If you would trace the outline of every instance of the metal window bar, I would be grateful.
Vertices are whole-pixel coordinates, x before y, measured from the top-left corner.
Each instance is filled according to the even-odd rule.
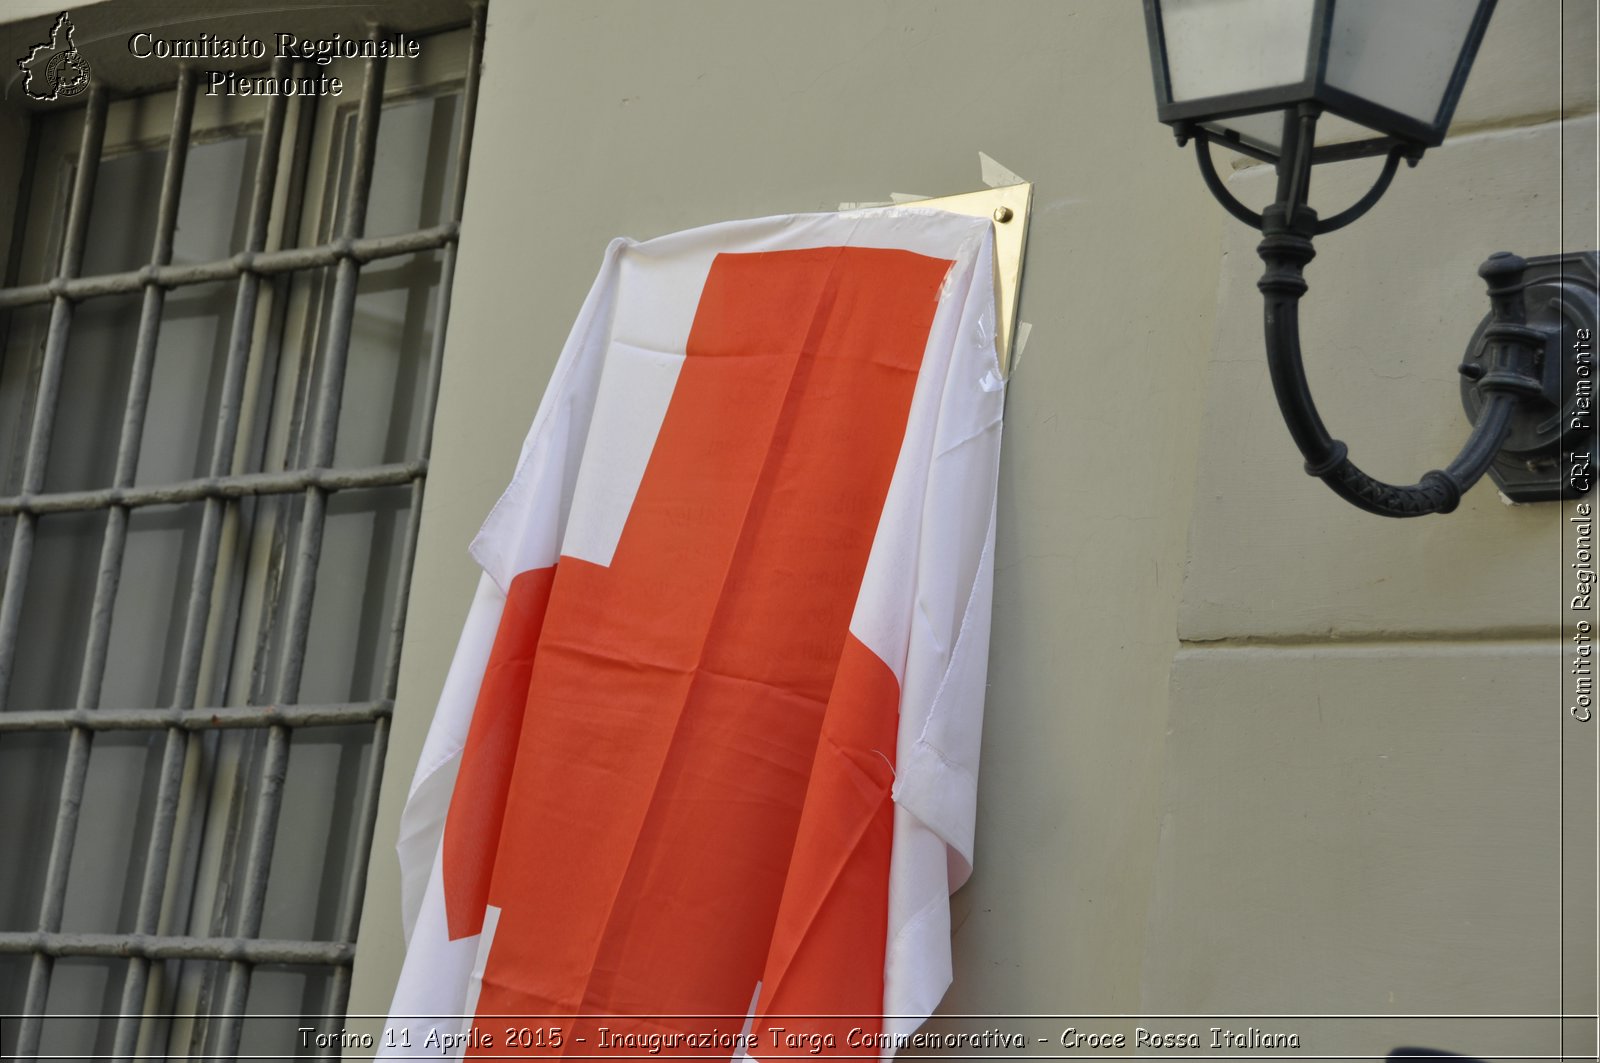
[[[54,297],[21,483],[24,493],[37,493],[43,485],[72,316],[72,302],[63,295]],[[49,935],[60,929],[81,797],[69,791],[67,780],[86,773],[91,732],[75,728],[71,733],[53,837],[47,861],[38,932]],[[102,90],[94,90],[87,106],[76,171],[70,195],[59,273],[63,277],[76,276],[82,262],[92,196],[104,135],[108,98]],[[0,613],[0,708],[3,712],[21,621],[23,596],[31,564],[37,516],[21,513],[16,520]],[[46,1005],[54,958],[47,952],[34,950],[25,994],[24,1017],[18,1029],[17,1055],[23,1058],[37,1053],[42,1021],[39,1017]]]
[[[160,730],[172,727],[190,731],[267,727],[277,725],[293,728],[371,723],[392,715],[392,700],[321,705],[282,705],[182,709],[176,708],[17,711],[0,715],[0,734],[81,729],[92,731]]]
[[[420,460],[350,469],[306,468],[291,471],[222,475],[143,488],[118,488],[0,497],[0,515],[64,513],[100,510],[110,507],[134,508],[209,499],[226,500],[252,496],[297,493],[316,486],[326,492],[407,484],[426,475],[427,461]]]
[[[169,726],[164,743],[155,808],[138,901],[134,934],[149,935],[157,929],[175,829],[188,740],[185,728]],[[180,711],[194,708],[222,533],[224,500],[213,495],[206,498],[185,617],[173,704]],[[226,474],[232,466],[237,443],[242,397],[260,293],[260,275],[246,271],[239,276],[209,471],[214,478]],[[254,176],[243,255],[254,255],[265,249],[288,98],[279,94],[270,99],[261,134],[262,147]],[[113,1044],[113,1059],[129,1059],[135,1052],[149,970],[149,957],[135,956],[129,961]],[[274,64],[273,75],[281,79],[290,73],[290,63],[280,60]]]
[[[361,264],[379,259],[439,248],[455,238],[458,225],[452,222],[407,233],[351,240],[339,240],[312,247],[287,249],[251,254],[246,252],[215,262],[185,265],[148,266],[137,270],[72,279],[57,278],[47,283],[0,289],[0,310],[47,303],[60,296],[76,303],[91,298],[134,292],[154,284],[162,289],[229,280],[248,274],[267,276],[332,265],[349,258]]]
[[[259,935],[288,764],[290,732],[282,726],[271,726],[256,788],[256,805],[247,840],[243,890],[234,912],[236,935],[249,938]],[[289,593],[283,653],[276,685],[276,700],[289,703],[297,699],[309,635],[312,607],[323,539],[328,492],[314,484],[306,487],[295,552],[296,556]],[[331,306],[329,333],[323,352],[320,387],[315,399],[309,462],[318,467],[330,464],[334,454],[360,265],[346,257],[338,263]],[[353,240],[363,234],[381,110],[385,63],[380,56],[366,62],[363,94],[357,112],[354,155],[344,208],[344,239]],[[252,971],[250,963],[235,959],[230,965],[222,1000],[217,1048],[225,1056],[237,1055]]]
[[[474,6],[447,223],[395,236],[365,238],[363,232],[383,92],[383,60],[369,60],[356,124],[355,149],[340,238],[318,247],[265,251],[266,232],[284,129],[284,97],[272,100],[264,123],[244,250],[225,261],[177,268],[169,262],[194,105],[194,74],[180,74],[150,265],[132,272],[79,277],[109,99],[97,89],[88,101],[57,276],[49,283],[0,289],[0,309],[50,302],[51,310],[19,494],[0,499],[0,516],[17,516],[0,607],[0,711],[5,708],[37,521],[43,513],[108,511],[76,709],[0,712],[0,733],[69,730],[70,740],[36,932],[0,932],[0,954],[31,954],[32,962],[16,1049],[19,1059],[37,1056],[55,957],[122,957],[130,963],[114,1040],[114,1058],[130,1058],[137,1047],[150,962],[163,959],[205,959],[230,963],[220,1016],[219,1052],[237,1054],[252,970],[263,963],[333,967],[326,1010],[330,1024],[345,1010],[396,682],[457,250],[484,38],[484,6]],[[329,705],[297,705],[329,494],[410,483],[410,504],[380,700]],[[426,365],[418,458],[413,461],[351,469],[331,469],[360,268],[371,260],[442,248],[432,342]],[[373,733],[364,791],[358,799],[353,867],[339,898],[336,941],[272,941],[259,936],[292,728],[370,723]],[[282,664],[271,706],[194,707],[226,505],[242,497],[304,492]],[[267,729],[268,735],[245,864],[245,884],[231,936],[197,937],[156,933],[189,734],[207,729]],[[174,703],[166,709],[100,709],[98,704],[130,510],[138,507],[197,501],[206,504],[182,636]],[[125,934],[62,933],[60,926],[92,735],[105,729],[167,732],[134,932]],[[337,270],[308,458],[304,467],[279,473],[231,474],[261,278],[331,265]],[[162,486],[133,488],[165,293],[169,288],[237,278],[238,288],[208,477]],[[43,485],[74,303],[84,299],[138,290],[144,292],[113,485],[96,491],[44,492]]]
[[[50,317],[25,456],[21,487],[24,495],[38,494],[43,486],[74,304],[64,293],[52,296]],[[58,275],[63,280],[75,277],[81,266],[87,233],[90,206],[104,133],[108,100],[103,90],[92,90],[87,104],[76,172],[70,193]],[[21,513],[15,525],[3,593],[0,597],[0,711],[4,710],[21,620],[22,600],[30,567],[37,520],[33,515]]]
[[[358,932],[366,883],[367,861],[376,825],[382,768],[386,755],[391,715],[375,718],[366,785],[357,810],[357,836],[353,848],[358,858],[346,883],[338,925],[338,940],[354,941]],[[443,361],[445,334],[443,323],[448,320],[459,244],[452,242],[444,247],[434,313],[436,326],[425,370],[421,428],[419,434],[420,461],[426,462],[431,454],[431,441]],[[466,182],[479,84],[476,74],[482,59],[484,28],[481,7],[474,7],[474,19],[461,107],[462,118],[457,139],[454,178],[449,201],[449,216],[457,226],[464,213]],[[401,651],[409,597],[403,590],[397,601],[387,647],[382,695],[391,706],[397,693]],[[420,477],[412,481],[407,524],[400,561],[403,578],[408,585],[419,541],[424,484]],[[344,964],[335,969],[329,995],[330,1005],[321,1032],[330,1034],[348,1006],[352,967]],[[338,1056],[337,1038],[330,1038],[322,1054],[326,1059]]]
[[[77,700],[79,710],[96,708],[102,688],[113,613],[126,541],[129,511],[125,505],[110,505],[92,603]],[[42,933],[59,930],[89,762],[91,730],[76,727],[72,730],[49,859],[40,928]],[[137,466],[166,291],[152,284],[145,288],[113,481],[117,489],[132,485]],[[194,107],[194,74],[187,69],[181,74],[160,195],[151,263],[158,267],[171,261],[179,198]],[[37,1051],[54,958],[48,951],[37,950],[31,965],[18,1046],[20,1055]],[[80,155],[79,174],[95,164]],[[103,133],[105,100],[102,94],[100,106]],[[14,603],[20,616],[20,591]]]

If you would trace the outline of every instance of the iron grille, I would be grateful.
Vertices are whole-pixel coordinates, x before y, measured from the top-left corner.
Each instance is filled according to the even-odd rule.
[[[385,60],[366,59],[337,236],[317,246],[268,249],[268,220],[273,208],[288,98],[276,95],[267,104],[241,249],[229,258],[200,264],[174,265],[173,242],[196,102],[197,74],[188,68],[179,75],[148,265],[129,271],[83,276],[85,239],[106,128],[108,94],[96,88],[88,96],[56,275],[46,282],[0,289],[0,311],[49,307],[17,494],[0,498],[0,524],[13,523],[0,598],[0,739],[23,732],[57,732],[69,736],[35,927],[0,931],[0,953],[29,956],[23,1016],[14,1034],[19,1059],[38,1055],[55,963],[63,957],[112,957],[126,962],[112,1055],[127,1059],[137,1050],[151,965],[171,958],[225,962],[213,1036],[217,1056],[237,1055],[252,975],[260,964],[312,965],[330,969],[323,1026],[330,1028],[345,1011],[398,665],[411,566],[414,560],[466,176],[484,31],[482,9],[474,10],[445,224],[393,235],[367,236],[365,231],[384,96]],[[300,695],[329,503],[334,494],[409,484],[409,500],[380,698],[354,703],[303,704]],[[420,446],[408,461],[335,468],[335,449],[361,269],[378,260],[436,249],[440,257],[433,332],[424,370]],[[338,903],[337,933],[327,940],[278,940],[260,937],[293,730],[358,724],[371,729],[369,760],[357,801],[355,854]],[[221,936],[171,935],[157,932],[191,733],[240,728],[260,731],[266,737],[243,833],[243,888],[227,900],[231,933]],[[201,658],[217,585],[225,516],[242,498],[299,496],[275,668],[266,704],[202,706]],[[63,932],[62,918],[94,737],[110,730],[164,734],[155,805],[131,933]],[[171,703],[150,709],[101,706],[107,651],[132,514],[143,507],[176,505],[201,508]],[[176,288],[219,282],[234,286],[233,308],[207,475],[186,481],[135,486],[166,294]],[[316,372],[306,376],[309,415],[302,459],[284,471],[234,472],[247,370],[256,352],[258,303],[267,278],[325,268],[334,274]],[[39,521],[48,515],[105,514],[75,705],[60,709],[8,705]],[[47,491],[46,472],[76,308],[85,301],[129,292],[142,297],[112,481],[97,489]],[[272,74],[286,77],[292,66],[280,61]]]

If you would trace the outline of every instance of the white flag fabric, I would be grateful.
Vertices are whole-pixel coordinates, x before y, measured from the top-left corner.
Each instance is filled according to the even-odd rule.
[[[949,895],[970,873],[990,616],[997,471],[1004,389],[996,358],[991,223],[916,207],[728,222],[643,242],[613,241],[556,366],[509,484],[470,547],[483,572],[403,814],[399,845],[408,949],[379,1058],[690,1055],[765,1060],[809,1053],[888,1058],[934,1009],[951,981]]]

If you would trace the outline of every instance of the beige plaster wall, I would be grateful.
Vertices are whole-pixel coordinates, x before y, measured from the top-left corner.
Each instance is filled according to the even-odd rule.
[[[402,955],[392,840],[399,809],[476,577],[464,548],[502,484],[608,237],[654,235],[717,220],[979,188],[977,152],[993,156],[1037,185],[1021,316],[1034,326],[1008,395],[993,641],[976,875],[956,899],[956,981],[945,1008],[958,1013],[1125,1013],[1242,1008],[1476,1009],[1515,977],[1515,1004],[1549,1007],[1551,745],[1519,724],[1560,725],[1546,702],[1554,606],[1527,588],[1532,574],[1559,563],[1553,510],[1508,511],[1483,487],[1453,517],[1389,524],[1352,512],[1303,475],[1272,402],[1261,358],[1252,235],[1222,214],[1154,114],[1140,5],[1094,0],[948,4],[933,0],[643,3],[497,0],[490,8],[485,75],[418,568],[351,1011],[385,1012]],[[1560,242],[1560,146],[1566,144],[1569,232],[1592,232],[1593,216],[1573,209],[1572,182],[1592,181],[1593,125],[1593,31],[1555,0],[1504,0],[1461,111],[1462,136],[1402,177],[1370,221],[1320,244],[1306,316],[1314,378],[1337,430],[1382,473],[1415,474],[1445,458],[1463,433],[1452,370],[1483,305],[1475,264],[1498,246],[1538,254]],[[1318,199],[1351,199],[1371,163],[1318,175]],[[1443,888],[1451,907],[1430,915],[1407,891]],[[1240,196],[1263,202],[1263,173],[1236,174]],[[1557,122],[1564,91],[1583,116]]]

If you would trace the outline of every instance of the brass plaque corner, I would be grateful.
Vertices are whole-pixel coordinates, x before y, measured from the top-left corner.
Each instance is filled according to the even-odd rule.
[[[1030,217],[1033,186],[1030,181],[1017,184],[950,196],[910,201],[903,206],[945,210],[969,216],[989,218],[994,230],[994,277],[997,315],[996,344],[998,361],[1003,375],[1010,377],[1016,332],[1018,304]]]

